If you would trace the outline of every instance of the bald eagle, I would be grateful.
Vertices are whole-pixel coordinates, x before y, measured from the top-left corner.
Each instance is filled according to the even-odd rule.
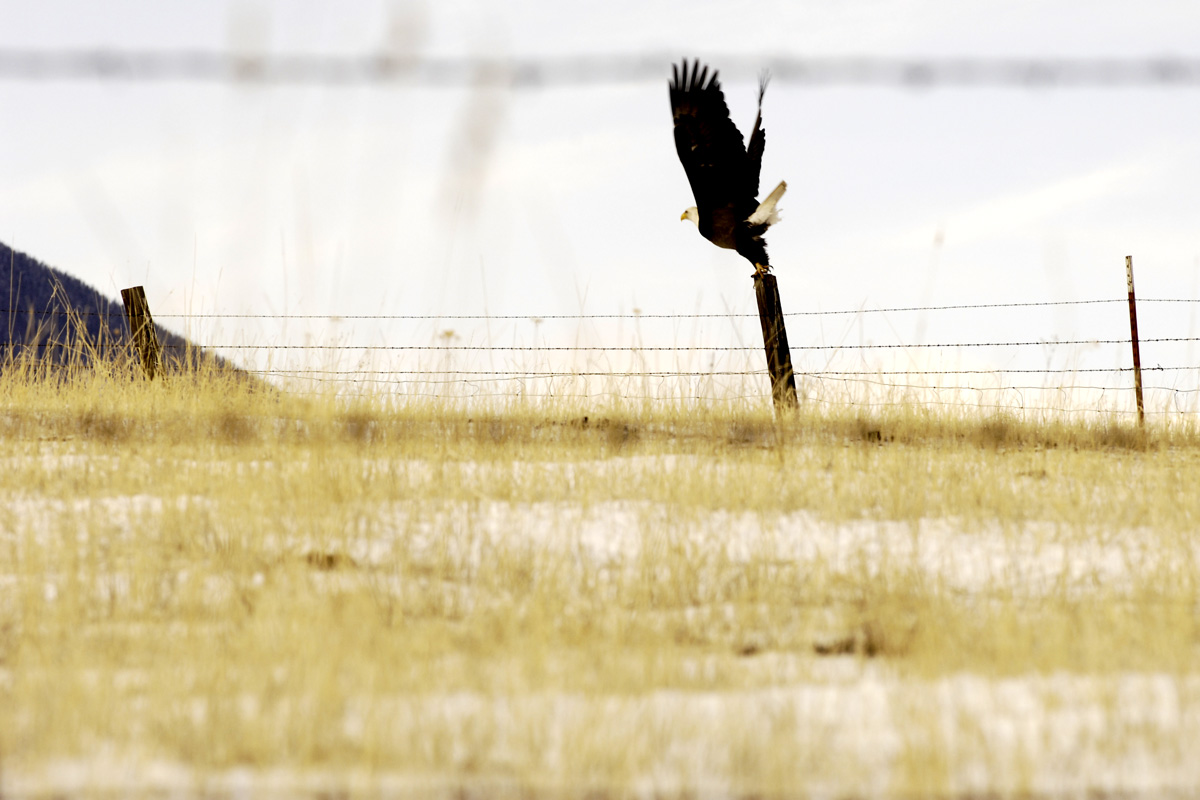
[[[730,118],[716,70],[709,78],[707,65],[702,68],[697,59],[690,67],[686,61],[672,66],[673,76],[670,86],[676,148],[692,189],[696,205],[686,209],[680,218],[694,221],[703,237],[723,248],[732,249],[754,264],[756,276],[770,272],[770,266],[763,236],[769,227],[779,221],[776,205],[788,187],[783,181],[760,203],[757,199],[761,162],[765,144],[765,132],[761,125],[761,106],[768,80],[765,74],[760,78],[757,115],[747,148],[739,131]]]

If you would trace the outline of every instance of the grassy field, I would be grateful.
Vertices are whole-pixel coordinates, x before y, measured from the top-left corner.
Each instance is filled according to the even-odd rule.
[[[495,403],[485,407],[371,397],[297,397],[213,377],[146,383],[82,369],[63,379],[12,368],[0,384],[0,795],[571,797],[737,797],[1186,795],[1200,787],[1200,616],[1196,534],[1200,519],[1200,432],[1191,418],[1159,418],[1142,433],[1123,418],[1025,417],[903,405],[878,413],[812,402],[780,422],[765,404]]]

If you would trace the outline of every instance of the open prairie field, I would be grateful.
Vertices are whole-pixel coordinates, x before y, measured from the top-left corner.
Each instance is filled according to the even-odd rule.
[[[1157,797],[1190,794],[1200,783],[1200,552],[1200,434],[1191,416],[1158,417],[1141,433],[1127,418],[969,411],[904,404],[875,412],[812,402],[780,421],[763,402],[668,404],[497,401],[485,406],[373,396],[301,398],[206,377],[132,382],[89,370],[62,379],[11,369],[0,383],[0,796],[193,797]]]

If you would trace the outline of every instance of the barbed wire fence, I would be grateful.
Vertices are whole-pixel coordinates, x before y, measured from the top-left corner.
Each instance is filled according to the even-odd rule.
[[[221,355],[241,370],[291,393],[348,395],[367,393],[458,400],[520,399],[539,400],[618,400],[694,404],[735,400],[768,402],[770,391],[761,345],[725,343],[647,343],[640,332],[626,331],[623,337],[600,333],[601,343],[566,343],[540,329],[548,324],[727,322],[757,321],[755,313],[495,314],[361,314],[340,315],[211,313],[155,315],[172,327],[202,331],[203,326],[227,321],[351,325],[347,332],[306,331],[285,341],[252,342],[241,336],[191,334],[192,344],[162,344],[167,354],[195,347]],[[1017,338],[965,341],[835,343],[798,341],[792,347],[801,395],[808,403],[869,408],[909,405],[1039,414],[1088,413],[1135,414],[1129,337],[1109,334],[1092,338]],[[1200,413],[1200,371],[1189,352],[1200,336],[1188,335],[1152,336],[1139,340],[1153,357],[1141,370],[1148,376],[1146,413],[1155,417]],[[896,313],[1007,312],[1041,308],[1126,306],[1124,299],[1061,300],[798,311],[785,315],[796,322],[823,317],[862,318]],[[451,326],[464,322],[532,327],[532,333],[506,344],[493,339],[462,343]],[[389,343],[352,343],[355,324],[396,323],[419,326]],[[1200,308],[1200,299],[1152,298],[1137,300],[1144,307]],[[1027,356],[1043,357],[1047,347],[1055,349],[1055,363],[1031,366]],[[106,325],[125,325],[123,316],[85,310],[76,314],[107,316]],[[43,317],[63,312],[0,309],[0,313]],[[27,353],[67,345],[48,343],[26,347]],[[129,348],[126,342],[110,341],[97,348]],[[985,355],[1003,353],[1000,365]]]

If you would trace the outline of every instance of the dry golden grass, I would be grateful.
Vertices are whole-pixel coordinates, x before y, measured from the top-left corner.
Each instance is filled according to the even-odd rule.
[[[1143,432],[1118,419],[1026,419],[899,407],[877,414],[813,405],[778,423],[767,406],[739,403],[686,407],[499,403],[484,407],[370,397],[304,399],[212,374],[149,384],[100,369],[51,376],[15,365],[0,380],[0,792],[227,793],[249,768],[252,792],[514,796],[1005,795],[1054,790],[1185,788],[1200,778],[1185,743],[1199,741],[1197,522],[1200,518],[1200,436],[1191,420],[1158,421]]]

